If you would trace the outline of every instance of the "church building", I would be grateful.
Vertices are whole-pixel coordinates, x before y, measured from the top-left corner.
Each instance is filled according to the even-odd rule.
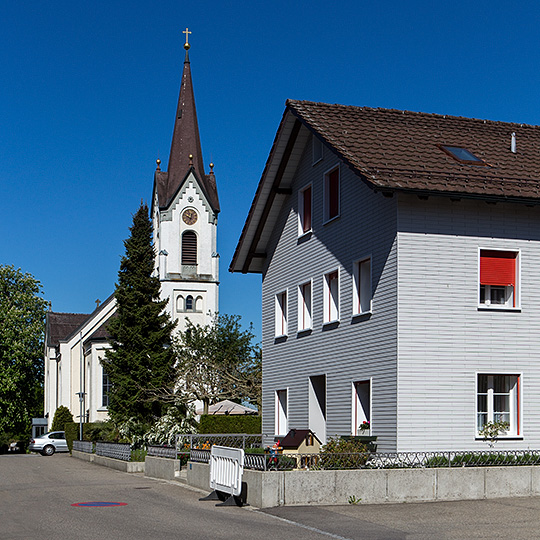
[[[155,271],[161,282],[161,298],[168,301],[166,309],[171,319],[177,321],[177,331],[184,330],[188,317],[193,324],[207,325],[218,311],[219,267],[219,256],[217,252],[217,219],[220,208],[215,177],[211,163],[209,175],[204,170],[189,58],[188,33],[186,29],[185,57],[167,172],[161,169],[161,161],[157,160],[152,196],[151,215],[154,233]],[[49,312],[47,316],[45,343],[45,394],[44,413],[50,428],[56,409],[61,405],[67,406],[77,420],[81,409],[85,421],[107,420],[109,380],[100,363],[108,346],[106,324],[116,311],[114,294],[90,314],[59,313]]]

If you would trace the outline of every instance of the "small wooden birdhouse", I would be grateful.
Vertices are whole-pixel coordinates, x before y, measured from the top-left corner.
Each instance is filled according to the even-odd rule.
[[[283,454],[319,454],[322,443],[310,429],[291,429],[287,435],[280,441],[280,446],[282,449]]]

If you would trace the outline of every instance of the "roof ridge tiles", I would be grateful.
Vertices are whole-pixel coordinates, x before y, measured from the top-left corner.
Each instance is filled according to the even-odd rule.
[[[491,124],[513,126],[520,128],[529,128],[540,129],[540,124],[531,124],[519,122],[511,122],[500,120],[496,120],[473,117],[468,117],[456,115],[452,115],[420,111],[414,111],[406,109],[400,109],[379,107],[375,107],[352,105],[348,105],[336,103],[332,104],[322,102],[318,102],[306,100],[295,100],[289,99],[285,102],[287,106],[301,105],[330,107],[334,107],[344,108],[350,110],[379,111],[392,113],[407,114],[432,118],[439,118],[449,120],[454,120],[474,122],[486,124]]]

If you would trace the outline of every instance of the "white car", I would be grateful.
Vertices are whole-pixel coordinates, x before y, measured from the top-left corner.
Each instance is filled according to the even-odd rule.
[[[65,436],[65,431],[53,431],[31,440],[28,449],[34,452],[38,452],[45,456],[53,455],[56,452],[68,452],[69,450]]]

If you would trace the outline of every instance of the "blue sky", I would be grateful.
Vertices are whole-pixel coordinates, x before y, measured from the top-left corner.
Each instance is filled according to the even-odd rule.
[[[448,3],[417,1],[267,2],[170,1],[156,2],[93,1],[5,2],[0,20],[0,197],[4,222],[0,239],[0,264],[12,264],[40,280],[54,311],[91,312],[97,298],[105,300],[113,291],[129,225],[142,199],[150,203],[155,161],[159,156],[166,168],[184,56],[182,29],[191,28],[191,63],[205,166],[214,161],[222,210],[219,220],[218,245],[221,258],[220,311],[242,315],[244,323],[252,322],[260,337],[260,275],[230,275],[228,268],[283,111],[286,98],[399,109],[540,124],[540,32],[540,4],[535,2],[463,1]]]

